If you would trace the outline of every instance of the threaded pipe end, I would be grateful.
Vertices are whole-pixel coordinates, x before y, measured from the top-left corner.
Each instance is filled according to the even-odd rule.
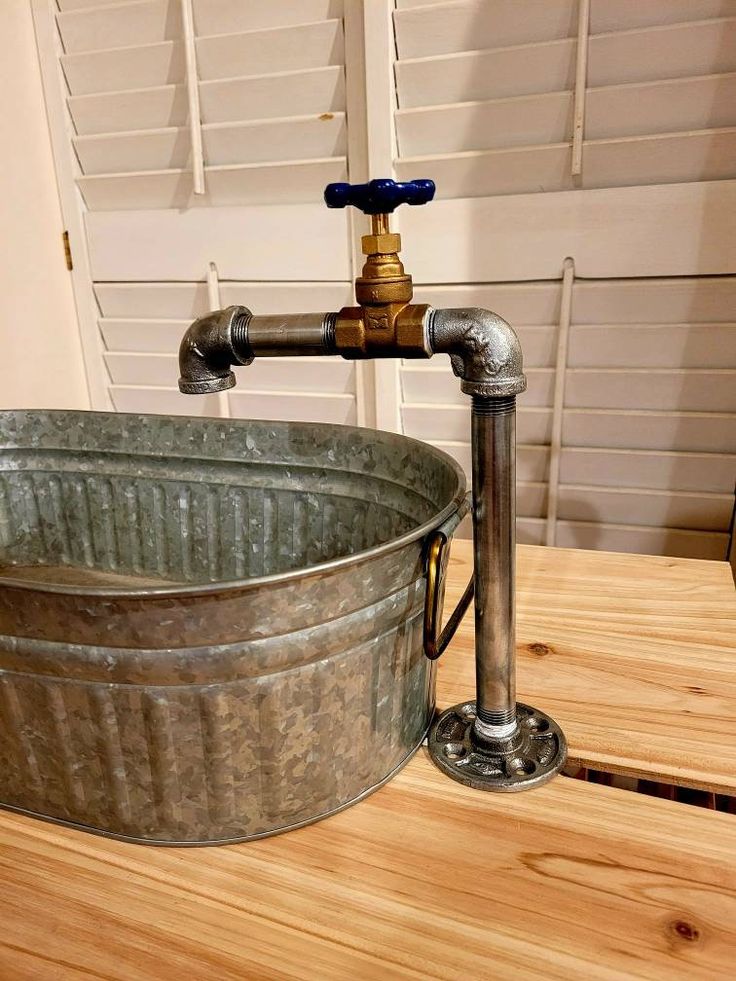
[[[516,712],[515,707],[507,710],[489,710],[477,707],[477,718],[486,725],[498,726],[507,725],[515,721],[516,717]]]
[[[328,353],[334,353],[336,349],[336,329],[337,313],[333,312],[325,315],[323,326],[323,343],[325,348]]]
[[[489,416],[507,414],[515,411],[516,403],[516,395],[494,397],[472,394],[472,412],[477,415]]]

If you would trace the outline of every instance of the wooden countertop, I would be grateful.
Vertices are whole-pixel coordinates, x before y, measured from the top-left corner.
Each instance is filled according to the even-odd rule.
[[[326,821],[276,838],[221,848],[167,849],[128,845],[0,811],[0,978],[25,979],[214,979],[502,978],[704,978],[731,977],[736,956],[736,816],[561,777],[532,792],[506,796],[474,792],[441,776],[421,750],[392,782],[364,802]],[[733,586],[728,566],[698,561],[523,548],[520,552],[519,695],[553,714],[565,726],[575,757],[624,771],[663,774],[709,786],[733,789],[736,676]],[[441,707],[472,695],[471,627],[467,626],[440,663],[439,699]],[[447,604],[458,594],[469,568],[467,545],[457,543]]]
[[[517,576],[517,696],[547,712],[561,725],[568,739],[570,758],[596,768],[736,795],[736,592],[729,563],[679,558],[519,546]],[[438,703],[441,708],[473,695],[474,676],[472,615],[468,615],[438,668]],[[459,540],[452,547],[446,604],[448,611],[457,600],[473,568],[471,543]]]

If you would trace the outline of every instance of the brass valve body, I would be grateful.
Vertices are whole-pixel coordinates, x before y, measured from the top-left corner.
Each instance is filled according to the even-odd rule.
[[[338,313],[335,325],[335,347],[346,358],[366,358],[380,356],[413,357],[430,357],[424,327],[427,305],[412,305],[413,288],[411,276],[407,275],[398,254],[401,247],[400,234],[388,232],[387,216],[374,216],[373,233],[362,237],[362,249],[367,258],[360,277],[355,280],[355,297],[360,306],[342,308]]]

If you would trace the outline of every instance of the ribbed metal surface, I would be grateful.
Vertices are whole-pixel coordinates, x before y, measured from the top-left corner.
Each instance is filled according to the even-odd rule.
[[[9,806],[138,840],[193,843],[258,836],[314,819],[347,804],[381,782],[414,750],[426,728],[433,699],[433,675],[422,653],[421,620],[424,592],[423,538],[459,506],[465,488],[462,476],[448,457],[402,437],[342,427],[79,413],[0,413],[0,655],[0,801]]]

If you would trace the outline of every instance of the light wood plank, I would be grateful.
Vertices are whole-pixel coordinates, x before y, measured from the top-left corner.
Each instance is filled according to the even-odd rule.
[[[535,792],[513,796],[478,793],[446,780],[421,753],[385,788],[359,805],[310,828],[256,843],[217,849],[147,849],[52,826],[14,814],[0,814],[5,914],[0,964],[11,977],[74,978],[107,971],[123,981],[186,976],[211,981],[227,978],[420,978],[507,975],[612,980],[618,977],[712,978],[731,975],[736,879],[731,816],[561,777]],[[722,737],[723,718],[733,715],[733,586],[725,564],[521,547],[519,551],[519,696],[547,710],[565,726],[573,757],[593,766],[736,792],[736,752]],[[438,666],[440,707],[463,700],[474,690],[471,616]],[[450,559],[449,603],[465,585],[470,565],[470,545],[456,541]],[[456,873],[452,904],[438,884],[449,867]],[[682,752],[684,724],[688,725],[688,754]]]
[[[207,981],[247,977],[297,979],[391,978],[490,977],[488,970],[523,977],[611,979],[629,974],[633,963],[642,978],[728,976],[733,939],[734,871],[730,817],[563,778],[531,795],[486,795],[449,783],[421,753],[393,782],[360,805],[311,828],[255,844],[216,849],[153,850],[86,836],[7,813],[0,818],[6,902],[3,960],[6,971],[16,977],[83,976],[110,967],[121,981],[187,976]],[[449,911],[445,891],[435,887],[449,867],[458,877]],[[46,934],[43,952],[38,947],[39,924]],[[106,936],[102,960],[99,936]]]
[[[518,619],[517,624],[518,684],[522,699],[546,709],[563,727],[568,737],[571,757],[594,767],[729,793],[736,793],[736,743],[723,737],[725,719],[731,718],[736,702],[736,597],[728,564],[677,558],[520,547],[518,551],[517,572]],[[440,705],[454,704],[475,688],[471,653],[472,616],[465,617],[460,636],[440,663],[438,679]],[[452,587],[448,591],[448,607],[458,597],[467,579],[472,559],[469,543],[455,542],[450,561]],[[670,535],[674,543],[709,538],[702,534],[651,528],[653,546]],[[567,545],[582,545],[586,526],[559,524]],[[588,540],[603,544],[610,530],[590,524]],[[711,536],[723,543],[726,536]]]

